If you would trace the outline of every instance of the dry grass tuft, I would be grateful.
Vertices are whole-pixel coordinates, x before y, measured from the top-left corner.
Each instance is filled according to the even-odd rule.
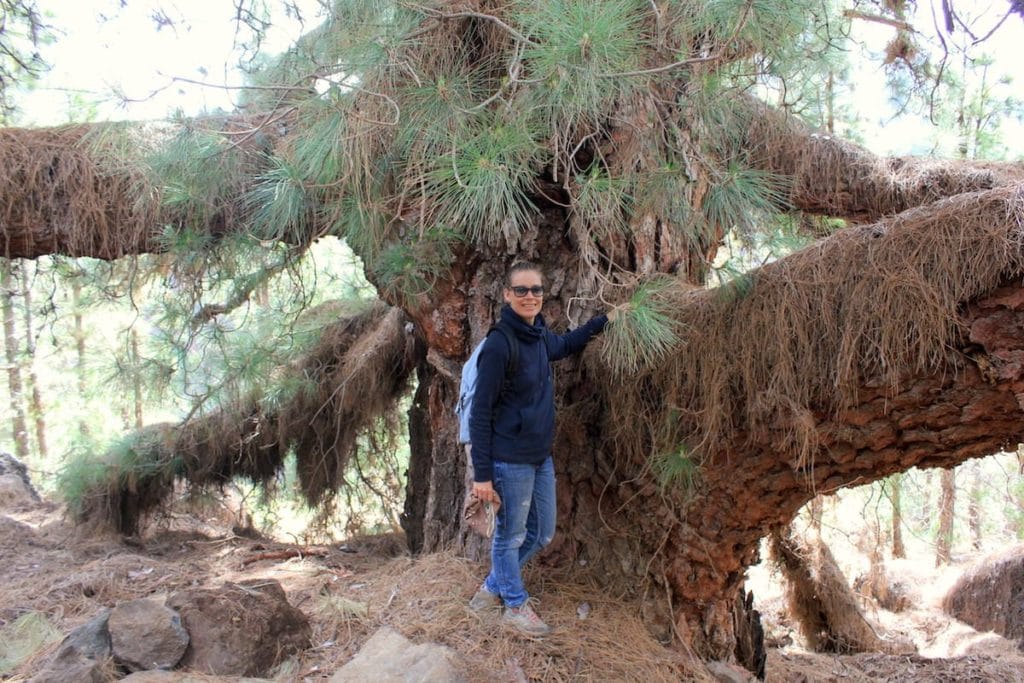
[[[152,228],[157,225],[158,211],[156,202],[137,202],[145,184],[144,174],[139,171],[116,172],[112,169],[105,169],[86,140],[94,125],[72,125],[45,129],[0,129],[0,223],[3,227],[5,255],[35,254],[59,244],[67,245],[63,252],[73,255],[104,253],[109,258],[142,251],[150,244]],[[33,242],[47,244],[33,247]]]

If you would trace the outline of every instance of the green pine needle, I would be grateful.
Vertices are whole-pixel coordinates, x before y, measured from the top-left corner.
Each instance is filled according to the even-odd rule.
[[[586,222],[592,234],[600,238],[615,234],[623,234],[627,231],[632,202],[632,198],[628,191],[629,184],[626,180],[612,177],[595,166],[590,173],[576,177],[575,192],[572,204],[572,211]]]
[[[385,248],[377,259],[370,264],[374,277],[386,300],[400,302],[402,306],[415,307],[418,299],[430,292],[438,280],[446,275],[454,259],[454,247],[461,237],[455,232],[439,226],[428,231],[416,242],[397,242]]]
[[[695,488],[699,474],[700,467],[690,456],[688,450],[685,446],[680,446],[677,450],[658,454],[651,459],[651,466],[653,474],[663,489],[671,487],[679,487],[689,494]]]
[[[643,61],[648,48],[644,40],[644,18],[651,11],[649,3],[636,0],[525,0],[518,3],[520,21],[534,42],[524,50],[523,60],[532,78],[541,80],[536,92],[541,108],[549,111],[550,118],[562,125],[573,125],[582,120],[597,121],[610,102],[626,96],[643,85],[643,80],[636,78],[617,78],[613,75],[635,70]]]
[[[221,210],[235,201],[246,172],[243,153],[237,148],[233,148],[226,138],[218,134],[185,127],[165,144],[152,153],[147,163],[154,185],[161,189],[163,203],[181,217],[183,225],[204,229]]]
[[[294,163],[300,176],[309,182],[319,185],[326,185],[339,179],[345,170],[343,148],[344,139],[347,129],[348,112],[341,107],[318,100],[314,100],[307,104],[304,114],[306,124],[303,135],[299,136],[295,144]]]
[[[307,191],[301,172],[292,164],[278,157],[271,157],[271,169],[262,174],[256,185],[247,196],[247,202],[251,212],[251,228],[254,235],[263,240],[282,240],[292,243],[305,243],[310,241],[314,215],[313,202]]]
[[[424,193],[439,210],[435,219],[438,224],[461,226],[467,237],[477,242],[496,243],[503,238],[511,242],[518,238],[520,231],[528,224],[535,209],[528,197],[536,176],[535,169],[541,150],[527,129],[519,125],[495,123],[462,140],[453,139],[449,153],[438,156],[433,169],[424,178]]]
[[[787,187],[785,179],[777,175],[759,170],[742,168],[736,164],[731,165],[717,177],[717,181],[709,187],[704,206],[705,215],[709,224],[728,230],[734,230],[741,235],[755,234],[766,217],[776,215],[787,203]]]
[[[609,324],[604,334],[605,340],[602,350],[605,361],[618,373],[631,374],[652,369],[669,356],[681,343],[680,324],[674,317],[674,305],[669,295],[674,282],[669,278],[661,278],[641,285],[631,299],[629,307],[622,310],[613,322]]]

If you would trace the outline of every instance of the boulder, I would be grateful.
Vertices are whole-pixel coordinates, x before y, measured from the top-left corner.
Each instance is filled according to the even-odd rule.
[[[180,665],[203,674],[259,676],[267,673],[282,660],[308,647],[310,643],[311,630],[307,617],[288,603],[284,590],[276,580],[259,579],[227,584],[218,589],[192,589],[175,593],[168,597],[165,605],[178,612],[192,638]]]
[[[110,679],[109,671],[103,662],[91,659],[72,649],[65,649],[58,652],[49,662],[46,668],[31,678],[29,683],[107,683]]]
[[[26,466],[14,456],[6,452],[0,451],[0,509],[13,510],[36,506],[41,502],[41,498],[33,486]]]
[[[449,648],[436,644],[415,644],[389,627],[381,627],[364,645],[356,656],[330,678],[331,683],[362,683],[369,680],[378,683],[465,683],[466,679],[455,667],[456,655]]]
[[[109,615],[108,626],[114,659],[131,671],[142,671],[152,669],[171,669],[183,658],[190,639],[178,613],[152,600],[138,599],[117,604]]]
[[[1024,645],[1024,545],[1017,545],[982,558],[964,572],[943,599],[943,609],[952,616],[980,631],[992,631]]]
[[[104,666],[111,653],[111,641],[108,629],[108,622],[111,610],[106,608],[88,622],[78,627],[66,636],[43,670],[31,678],[31,683],[102,683],[108,679]]]
[[[98,661],[103,661],[111,655],[111,639],[108,624],[112,609],[105,608],[91,620],[71,631],[58,648],[58,654],[66,650],[72,650],[90,659]]]

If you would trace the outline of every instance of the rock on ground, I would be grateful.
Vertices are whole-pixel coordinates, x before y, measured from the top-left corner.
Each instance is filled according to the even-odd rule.
[[[93,619],[70,632],[62,642],[43,670],[31,679],[31,683],[102,683],[108,680],[105,664],[112,651],[108,623],[111,609],[104,609]]]
[[[195,589],[177,592],[168,597],[166,605],[178,612],[191,637],[191,641],[180,665],[201,673],[227,675],[260,676],[267,673],[282,660],[308,647],[310,643],[311,629],[307,617],[288,603],[284,590],[276,580],[257,579],[227,584],[217,589]]]
[[[171,669],[182,659],[190,640],[188,632],[183,627],[178,613],[152,600],[138,599],[117,604],[109,616],[108,624],[112,649],[116,660],[131,671],[143,671],[151,669]]]
[[[0,451],[0,509],[7,510],[14,510],[37,505],[41,502],[41,498],[33,486],[26,466],[14,456],[9,453]]]
[[[90,659],[101,661],[110,656],[112,647],[108,624],[112,609],[103,609],[99,614],[89,621],[71,631],[61,644],[57,653],[68,649],[74,650]]]
[[[711,661],[706,663],[707,669],[717,683],[757,683],[757,679],[753,674],[740,666],[720,661]]]
[[[449,648],[435,644],[414,644],[391,628],[381,627],[366,643],[352,660],[334,674],[330,683],[362,683],[369,680],[378,683],[465,683],[466,679],[454,666],[455,654]]]
[[[963,574],[945,597],[943,607],[947,613],[980,631],[993,631],[1007,638],[1024,643],[1024,545],[1017,545],[1007,550],[982,558]]]
[[[103,663],[86,657],[74,650],[62,650],[52,658],[45,669],[30,679],[30,683],[107,683],[110,679],[109,671]]]

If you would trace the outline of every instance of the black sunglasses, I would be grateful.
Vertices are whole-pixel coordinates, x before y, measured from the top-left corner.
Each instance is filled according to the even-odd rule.
[[[529,293],[536,297],[542,297],[544,294],[544,288],[541,286],[534,286],[530,287],[522,286],[513,286],[509,288],[516,297],[525,297]]]

